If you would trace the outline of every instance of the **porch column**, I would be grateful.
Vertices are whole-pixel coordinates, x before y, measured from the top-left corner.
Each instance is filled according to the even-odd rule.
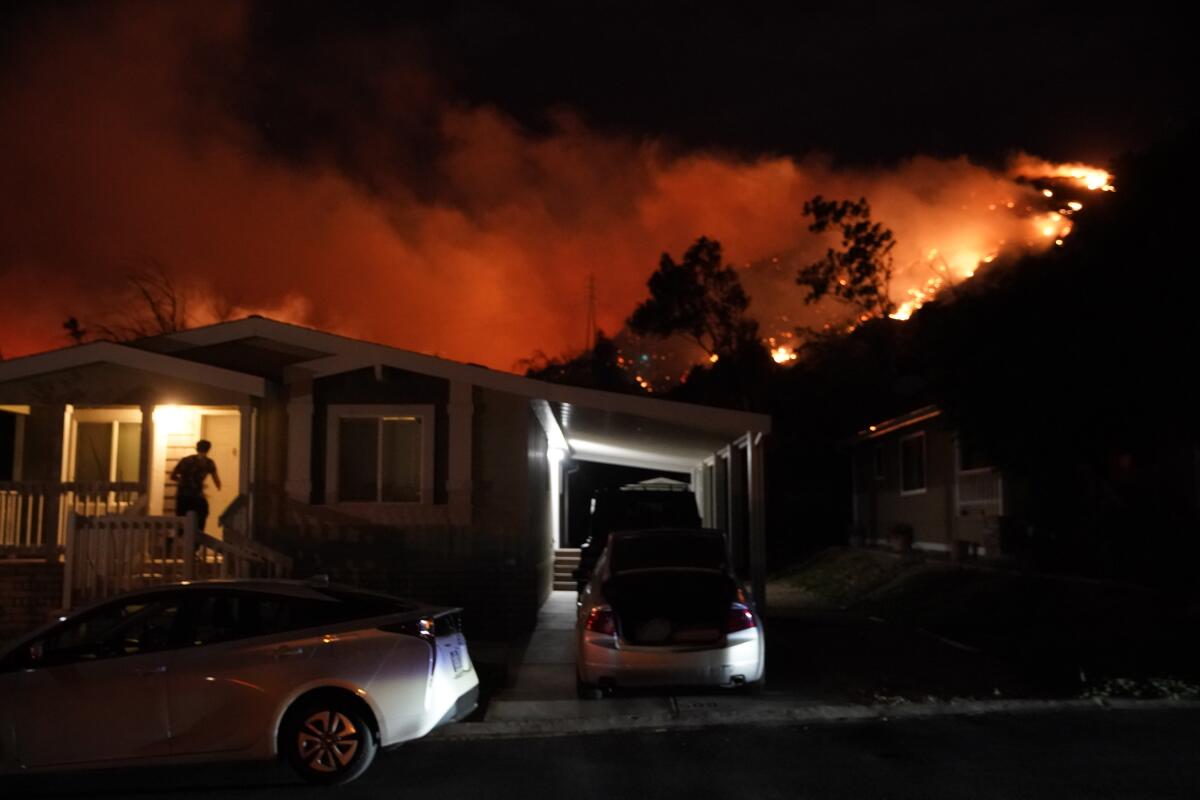
[[[308,505],[312,500],[311,470],[313,418],[313,402],[310,382],[306,385],[295,383],[290,385],[287,407],[288,434],[287,449],[286,489],[289,498]]]
[[[473,414],[473,384],[461,381],[451,381],[448,411],[449,419],[448,475],[446,488],[451,520],[455,525],[470,525],[472,518],[472,488]]]
[[[747,457],[748,485],[749,489],[750,567],[752,586],[757,612],[761,615],[765,613],[767,605],[766,588],[765,513],[765,484],[763,442],[763,434],[748,433]]]
[[[69,478],[66,454],[70,433],[69,429],[72,407],[65,404],[32,405],[25,439],[36,444],[24,455],[25,480],[42,481],[48,484],[60,484]],[[46,491],[40,520],[33,523],[34,530],[29,533],[40,547],[52,552],[63,542],[65,517],[61,488]]]
[[[735,568],[743,576],[748,566],[748,530],[747,530],[749,494],[748,490],[749,452],[749,438],[744,449],[740,443],[735,443],[729,448],[728,475],[728,496],[727,503],[729,518],[728,528]]]
[[[728,449],[717,454],[714,461],[713,480],[713,497],[712,508],[713,514],[712,527],[727,531],[729,530],[728,498],[729,487],[728,472]]]
[[[255,408],[249,403],[239,405],[239,480],[238,493],[249,497],[253,478],[254,458],[254,444]]]
[[[138,477],[140,501],[146,503],[146,513],[149,514],[149,503],[151,487],[155,436],[153,415],[155,404],[151,403],[144,403],[140,405],[141,415],[141,436],[139,446],[139,460]]]

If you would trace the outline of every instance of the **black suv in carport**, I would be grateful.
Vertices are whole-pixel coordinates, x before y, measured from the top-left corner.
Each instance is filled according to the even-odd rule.
[[[644,530],[658,528],[699,529],[702,524],[695,495],[686,484],[649,482],[628,484],[617,489],[601,489],[594,493],[591,502],[588,535],[580,550],[580,564],[575,573],[578,591],[582,590],[607,543],[610,533],[621,530]]]

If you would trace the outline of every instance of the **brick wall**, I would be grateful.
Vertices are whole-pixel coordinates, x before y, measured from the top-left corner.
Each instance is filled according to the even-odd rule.
[[[0,642],[20,635],[47,622],[61,606],[62,596],[63,564],[58,563],[48,563],[44,561],[7,561],[0,558]]]

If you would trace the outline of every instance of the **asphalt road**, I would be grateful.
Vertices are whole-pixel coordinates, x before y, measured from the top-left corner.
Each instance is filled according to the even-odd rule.
[[[0,797],[258,798],[277,797],[397,798],[401,797],[517,799],[562,797],[577,798],[755,798],[1054,798],[1189,798],[1200,796],[1200,764],[1194,744],[1200,709],[948,717],[890,722],[835,723],[784,727],[761,726],[516,739],[426,739],[382,756],[361,780],[339,790],[322,790],[299,784],[281,766],[249,764],[113,771],[10,778],[0,782]]]

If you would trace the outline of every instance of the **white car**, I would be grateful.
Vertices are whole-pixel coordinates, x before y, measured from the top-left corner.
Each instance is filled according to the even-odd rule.
[[[435,727],[467,716],[477,704],[478,682],[462,633],[460,611],[316,582],[268,581],[214,581],[156,587],[129,593],[80,610],[0,651],[0,772],[282,757],[306,780],[320,784],[346,783],[366,771],[378,750],[423,736]]]
[[[635,686],[707,686],[742,687],[753,692],[763,685],[765,669],[765,639],[762,623],[731,568],[725,534],[715,530],[658,529],[613,532],[578,600],[576,679],[581,697],[601,697],[606,689]]]

